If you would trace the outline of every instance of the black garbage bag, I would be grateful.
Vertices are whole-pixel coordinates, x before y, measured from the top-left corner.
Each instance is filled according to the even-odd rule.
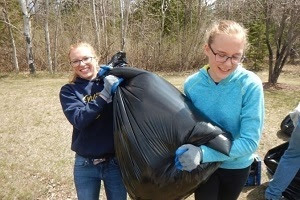
[[[269,150],[266,154],[264,158],[264,162],[267,168],[267,170],[272,176],[275,172],[277,167],[280,160],[280,159],[284,153],[287,148],[288,148],[289,142],[285,142],[285,143],[279,145]]]
[[[113,67],[113,68],[118,67],[126,67],[128,63],[127,62],[126,53],[122,51],[120,51],[118,52],[112,56],[111,60],[107,63],[107,65]]]
[[[290,200],[299,200],[300,198],[300,171],[298,171],[298,172],[292,181],[287,188],[283,193],[283,196]]]
[[[108,75],[111,68],[113,68],[126,67],[128,63],[127,62],[126,53],[122,51],[119,51],[111,57],[111,59],[106,65],[102,65],[101,68],[98,73],[96,79],[96,81],[100,81],[101,80]]]
[[[198,114],[192,104],[183,94],[167,81],[151,72],[139,69],[127,67],[113,68],[109,73],[125,79],[118,88],[113,100],[114,114],[114,130],[115,148],[122,174],[124,183],[131,198],[136,199],[167,200],[173,200],[182,198],[188,196],[217,169],[220,164],[219,162],[202,164],[196,169],[191,172],[181,171],[176,169],[174,164],[175,152],[177,148],[183,144],[190,143],[199,146],[205,144],[223,153],[228,155],[231,147],[231,141],[225,137],[226,133],[216,126],[212,125],[208,120]]]
[[[290,137],[294,129],[293,121],[291,119],[289,113],[282,121],[280,125],[281,131],[282,132],[288,136]]]
[[[289,142],[285,142],[285,143],[279,145],[273,148],[268,151],[264,158],[264,162],[267,168],[267,171],[273,176],[279,163],[280,159],[284,153],[287,148],[288,148]],[[283,193],[283,196],[290,200],[299,200],[300,198],[300,171],[298,171],[298,172],[287,188]]]

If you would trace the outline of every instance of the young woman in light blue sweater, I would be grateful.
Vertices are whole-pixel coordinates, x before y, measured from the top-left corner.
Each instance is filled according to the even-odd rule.
[[[222,162],[220,168],[210,177],[206,183],[200,185],[195,193],[195,199],[214,200],[232,200],[237,199],[247,179],[251,164],[253,163],[254,153],[258,147],[262,132],[264,117],[264,99],[262,83],[258,76],[244,68],[241,63],[244,57],[245,50],[247,46],[247,31],[239,24],[232,21],[224,20],[213,24],[211,28],[207,33],[207,40],[204,49],[205,54],[208,58],[208,64],[200,69],[200,71],[188,77],[184,85],[184,91],[186,95],[193,103],[199,112],[206,116],[224,130],[230,133],[233,140],[232,146],[229,157],[204,145],[198,147],[190,144],[186,144],[180,147],[179,150],[185,149],[186,151],[178,157],[181,164],[182,170],[191,171],[197,167],[200,163],[215,162]]]

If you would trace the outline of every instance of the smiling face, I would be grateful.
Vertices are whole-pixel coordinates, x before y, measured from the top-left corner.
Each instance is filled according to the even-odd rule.
[[[80,45],[70,50],[69,56],[70,62],[73,68],[75,74],[80,77],[87,80],[90,80],[96,77],[97,73],[97,64],[98,66],[97,60],[94,54],[93,48],[86,45]]]
[[[215,34],[212,44],[206,44],[204,48],[205,48],[205,53],[208,58],[209,66],[210,67],[208,71],[211,77],[215,82],[219,82],[227,77],[237,68],[238,64],[237,60],[241,59],[243,55],[245,47],[245,40],[242,34],[234,34],[230,35],[226,34]],[[230,57],[225,61],[219,62],[219,60],[225,57],[225,58]]]

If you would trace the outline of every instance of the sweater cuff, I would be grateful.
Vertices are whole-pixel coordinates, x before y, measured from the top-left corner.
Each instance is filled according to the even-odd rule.
[[[218,152],[204,145],[203,144],[200,148],[202,152],[202,163],[213,162],[215,162],[216,157],[215,153],[217,153]]]
[[[202,163],[213,162],[220,162],[226,160],[230,159],[229,158],[229,157],[211,148],[204,145],[200,145],[202,146],[200,147],[202,152],[203,157],[202,158]]]

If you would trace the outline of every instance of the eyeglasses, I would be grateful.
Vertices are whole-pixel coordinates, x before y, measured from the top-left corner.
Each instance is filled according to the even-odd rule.
[[[91,63],[91,62],[94,57],[84,57],[83,59],[79,60],[70,61],[70,64],[74,67],[75,67],[79,66],[82,61],[84,64],[88,64]]]
[[[225,55],[221,55],[217,53],[214,52],[210,45],[210,44],[208,45],[210,49],[215,56],[215,59],[217,62],[224,63],[229,59],[231,59],[231,63],[234,65],[238,64],[239,63],[243,62],[243,61],[245,57],[243,55],[239,56],[234,56],[230,57]]]

